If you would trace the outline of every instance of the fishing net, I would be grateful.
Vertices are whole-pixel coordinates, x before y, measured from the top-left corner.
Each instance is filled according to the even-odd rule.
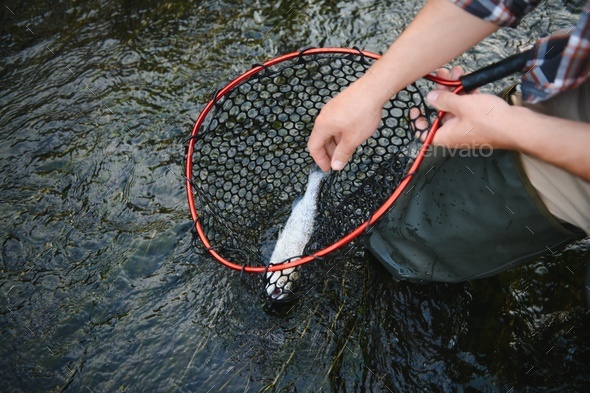
[[[219,261],[235,269],[250,272],[264,272],[279,231],[288,218],[294,201],[305,192],[309,172],[313,161],[306,147],[316,117],[325,103],[364,74],[378,55],[358,50],[333,48],[308,50],[283,56],[255,67],[219,91],[200,116],[193,130],[187,157],[187,183],[189,203],[199,237],[204,248]],[[331,173],[321,186],[314,232],[299,262],[335,255],[373,225],[376,212],[381,208],[380,217],[384,212],[384,205],[407,174],[422,145],[416,131],[410,124],[409,109],[418,108],[430,119],[433,115],[425,105],[424,98],[416,85],[411,85],[401,91],[384,106],[382,121],[374,135],[358,148],[343,171]]]

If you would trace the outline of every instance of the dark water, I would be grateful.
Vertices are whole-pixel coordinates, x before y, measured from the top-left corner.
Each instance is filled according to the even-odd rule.
[[[193,252],[183,178],[185,140],[199,112],[214,90],[254,64],[286,52],[309,46],[356,46],[379,53],[400,33],[422,2],[278,2],[98,1],[6,1],[0,8],[0,120],[2,140],[0,147],[0,305],[0,391],[15,392],[50,391],[82,392],[145,391],[187,392],[428,391],[584,391],[590,381],[589,318],[582,299],[582,274],[590,243],[583,242],[526,266],[489,279],[459,285],[395,283],[370,256],[354,255],[345,263],[309,265],[322,280],[284,317],[265,313],[255,293],[243,285],[238,275]],[[524,21],[520,29],[499,33],[462,57],[461,62],[474,69],[547,33],[572,26],[581,3],[552,1]]]

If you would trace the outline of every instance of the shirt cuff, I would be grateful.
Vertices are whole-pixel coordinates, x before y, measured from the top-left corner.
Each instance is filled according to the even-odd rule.
[[[495,24],[502,27],[516,27],[523,17],[537,6],[538,1],[515,0],[511,1],[491,0],[450,0],[450,1],[476,17]]]

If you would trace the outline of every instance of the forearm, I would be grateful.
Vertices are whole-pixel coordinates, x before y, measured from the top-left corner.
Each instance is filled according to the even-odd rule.
[[[540,114],[523,107],[511,107],[512,114],[506,122],[510,128],[504,130],[509,148],[540,159],[563,169],[585,180],[590,182],[590,123],[577,122]]]
[[[325,105],[316,119],[308,144],[310,153],[318,165],[326,172],[329,168],[340,171],[359,145],[375,132],[381,118],[383,105],[399,90],[452,59],[497,29],[496,25],[473,16],[447,0],[429,0],[415,19],[382,57],[372,65],[368,72]]]
[[[373,94],[373,98],[383,105],[396,92],[426,74],[447,63],[498,29],[497,25],[482,20],[470,14],[447,0],[429,0],[413,21],[380,59],[371,68],[359,82],[365,88]]]

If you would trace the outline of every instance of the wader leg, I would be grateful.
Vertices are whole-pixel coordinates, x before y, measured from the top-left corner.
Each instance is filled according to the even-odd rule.
[[[489,152],[455,151],[434,147],[427,155],[419,173],[414,177],[406,193],[401,196],[391,209],[377,224],[368,240],[367,247],[395,277],[400,279],[455,282],[490,276],[533,260],[574,240],[583,237],[583,233],[570,231],[557,221],[545,208],[532,187],[523,183],[523,173],[519,170],[517,156],[511,152],[500,150]]]
[[[517,153],[497,150],[490,154],[480,151],[460,151],[433,147],[428,150],[419,172],[390,210],[376,225],[367,242],[367,247],[395,277],[400,279],[455,282],[492,275],[533,260],[568,243],[586,236],[580,229],[557,220],[549,211],[527,176]],[[551,115],[585,121],[590,121],[590,79],[575,91],[567,92],[558,99],[545,103],[544,111],[552,110]],[[511,87],[499,95],[511,104],[518,104],[518,89]],[[590,288],[590,260],[589,259],[585,280]],[[590,289],[586,290],[585,294],[590,308]]]

